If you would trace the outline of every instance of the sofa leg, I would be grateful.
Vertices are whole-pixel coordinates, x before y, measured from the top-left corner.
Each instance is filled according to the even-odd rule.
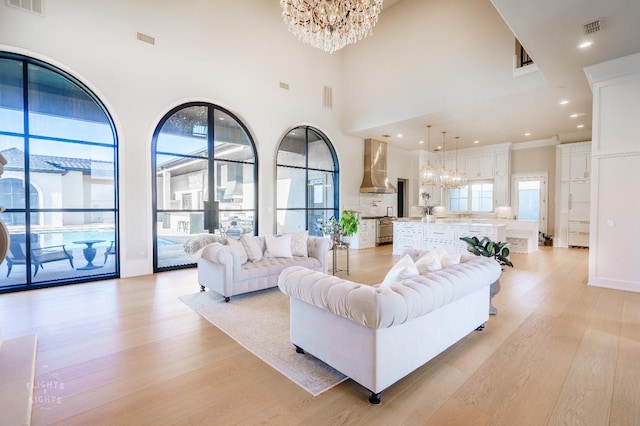
[[[305,353],[303,349],[296,345],[294,345],[296,349],[296,353],[303,354]]]
[[[225,297],[224,299],[226,304],[227,303],[230,301],[230,297]]]
[[[475,329],[476,331],[481,332],[483,331],[485,327],[485,323],[482,324]]]
[[[205,291],[205,287],[202,285],[200,285],[200,292],[204,292]]]
[[[370,390],[370,395],[368,401],[371,404],[376,405],[380,404],[380,393],[375,393],[371,391]]]

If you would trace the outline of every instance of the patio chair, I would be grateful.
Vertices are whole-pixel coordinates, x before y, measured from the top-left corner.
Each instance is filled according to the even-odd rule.
[[[34,278],[37,274],[39,268],[44,268],[43,264],[46,263],[63,260],[68,260],[72,269],[74,269],[72,254],[67,251],[64,244],[45,247],[41,247],[39,243],[37,242],[31,244],[32,262],[35,266]]]
[[[9,276],[12,270],[13,265],[26,265],[26,256],[23,247],[25,246],[26,238],[25,234],[10,234],[10,242],[9,251],[6,257],[7,267],[8,265],[7,277]],[[31,240],[32,244],[37,243],[38,241],[38,234],[31,234]]]
[[[39,268],[43,268],[44,263],[47,263],[62,260],[68,260],[73,270],[73,255],[66,250],[65,245],[61,245],[42,247],[39,242],[37,234],[31,234],[31,263],[35,265],[34,278],[37,274]],[[11,235],[10,252],[6,259],[8,268],[7,277],[10,275],[14,264],[19,264],[26,265],[26,238],[24,234],[15,234]]]
[[[106,264],[107,260],[109,255],[116,255],[116,252],[115,241],[111,241],[110,246],[105,250],[104,257],[104,264]]]

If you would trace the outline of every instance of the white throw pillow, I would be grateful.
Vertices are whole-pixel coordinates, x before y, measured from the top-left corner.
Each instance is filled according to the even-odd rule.
[[[420,274],[424,274],[442,269],[440,258],[434,251],[430,251],[426,253],[415,262],[415,265],[418,270]]]
[[[419,272],[411,258],[407,253],[404,257],[389,270],[380,286],[387,286],[391,284],[399,281],[405,279],[411,278],[419,275]]]
[[[242,235],[241,240],[247,253],[248,260],[253,262],[257,262],[261,260],[263,256],[263,249],[261,239],[257,237],[246,235]]]
[[[308,257],[308,250],[307,246],[308,242],[308,231],[304,231],[300,232],[291,234],[291,252],[293,256],[299,256]]]
[[[265,256],[266,257],[292,258],[292,252],[291,248],[292,234],[285,234],[280,236],[268,235],[265,236],[265,243],[266,247]]]
[[[459,254],[448,254],[444,256],[443,256],[440,262],[443,268],[448,268],[452,266],[460,263],[461,255]]]
[[[247,262],[248,261],[248,257],[244,244],[239,240],[230,237],[226,240],[231,249],[235,251],[238,256],[240,260],[240,263],[243,264]]]

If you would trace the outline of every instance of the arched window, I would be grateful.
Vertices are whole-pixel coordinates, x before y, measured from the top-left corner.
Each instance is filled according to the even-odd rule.
[[[0,152],[7,162],[0,180],[0,204],[7,208],[0,218],[7,225],[11,238],[9,253],[0,268],[0,292],[118,277],[119,273],[117,257],[103,255],[109,250],[117,254],[117,148],[115,125],[101,101],[85,86],[71,75],[46,63],[20,55],[0,52]]]
[[[321,236],[320,226],[332,216],[338,219],[338,184],[339,170],[337,158],[333,147],[326,136],[316,129],[306,126],[301,126],[293,129],[287,133],[281,142],[277,154],[276,178],[277,182],[277,233],[309,230],[309,234]]]
[[[220,107],[208,103],[192,102],[175,108],[162,118],[155,132],[153,141],[154,201],[154,272],[192,266],[195,262],[183,252],[183,244],[191,235],[233,228],[239,232],[253,234],[257,233],[257,158],[253,141],[246,127],[234,115]]]

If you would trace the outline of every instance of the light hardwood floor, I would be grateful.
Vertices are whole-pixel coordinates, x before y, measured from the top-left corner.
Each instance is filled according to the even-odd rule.
[[[272,369],[183,304],[176,297],[198,291],[195,270],[185,270],[148,276],[0,295],[0,323],[5,339],[36,332],[38,344],[33,424],[90,425],[250,424],[395,425],[640,425],[640,294],[587,287],[588,251],[581,249],[545,249],[530,255],[511,255],[516,266],[501,277],[502,290],[493,301],[499,312],[491,317],[483,333],[473,332],[447,351],[383,392],[380,406],[367,404],[367,391],[350,380],[315,398]],[[367,283],[380,282],[390,266],[400,258],[391,254],[391,246],[351,252],[351,280]]]

